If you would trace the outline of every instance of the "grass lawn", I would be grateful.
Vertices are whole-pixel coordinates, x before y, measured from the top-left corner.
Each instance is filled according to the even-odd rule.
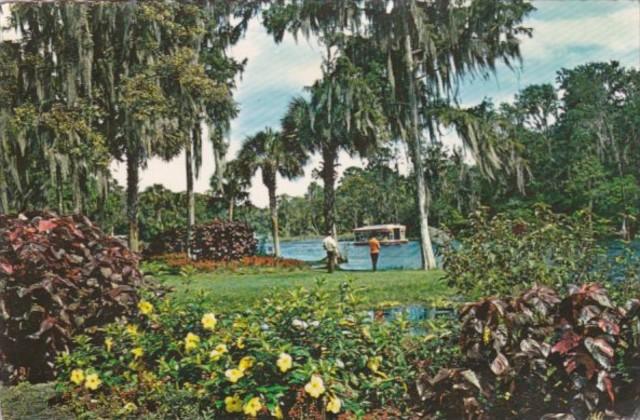
[[[451,296],[453,292],[442,279],[443,271],[394,270],[374,272],[349,272],[341,271],[330,274],[317,270],[305,269],[293,271],[264,271],[257,273],[241,274],[229,272],[196,274],[189,278],[167,275],[159,278],[164,284],[175,288],[175,296],[179,298],[188,295],[193,295],[201,291],[206,292],[211,303],[221,311],[239,309],[264,297],[273,291],[281,293],[301,287],[311,288],[315,286],[317,279],[325,279],[327,290],[338,295],[340,283],[351,280],[353,288],[361,299],[363,307],[375,307],[414,303],[433,303]]]

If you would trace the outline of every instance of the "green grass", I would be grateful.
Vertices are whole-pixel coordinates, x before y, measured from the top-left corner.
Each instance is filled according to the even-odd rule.
[[[54,384],[50,383],[36,384],[22,383],[16,386],[8,387],[0,387],[0,402],[1,412],[4,420],[70,420],[74,418],[64,407],[58,406],[50,406],[48,401],[56,395]]]
[[[245,274],[229,273],[206,273],[196,274],[189,279],[176,275],[169,275],[159,278],[164,284],[175,288],[174,295],[179,299],[194,295],[201,291],[207,293],[207,300],[220,311],[240,309],[268,295],[273,291],[279,294],[301,287],[312,288],[318,279],[325,279],[328,291],[337,295],[341,283],[350,280],[359,297],[363,299],[362,307],[376,307],[415,303],[434,303],[451,296],[453,292],[442,279],[443,271],[394,270],[374,272],[336,272],[331,274],[321,271],[308,269],[292,271],[277,270],[266,272]]]

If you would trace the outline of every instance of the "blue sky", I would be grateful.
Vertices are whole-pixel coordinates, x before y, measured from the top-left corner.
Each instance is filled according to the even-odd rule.
[[[463,105],[476,104],[486,97],[491,98],[496,102],[510,101],[515,93],[530,84],[555,82],[556,71],[562,68],[571,68],[587,62],[616,60],[628,67],[640,68],[640,0],[538,0],[533,3],[537,9],[524,23],[534,29],[533,38],[524,40],[522,46],[523,65],[514,72],[503,66],[499,67],[496,75],[487,80],[468,80],[461,86],[460,97]],[[240,115],[232,124],[230,157],[234,157],[244,138],[268,126],[276,129],[290,99],[302,92],[303,87],[310,84],[320,76],[321,49],[316,42],[299,39],[297,43],[289,36],[277,46],[261,27],[260,22],[255,21],[250,24],[246,37],[231,51],[236,58],[249,58],[246,70],[239,82],[235,96],[241,107]],[[161,183],[174,191],[185,190],[184,162],[181,156],[170,162],[152,161],[141,177],[142,188],[155,183]],[[305,176],[295,181],[280,180],[280,193],[303,195],[311,179],[311,171],[320,161],[316,156],[307,167]],[[202,192],[208,189],[208,181],[215,168],[209,146],[205,144],[204,160],[200,178],[196,183],[196,190]],[[258,206],[267,206],[267,192],[257,176],[250,191],[252,201]],[[344,155],[340,159],[342,170],[362,162]],[[123,165],[114,165],[114,175],[124,185],[125,169]],[[454,145],[457,139],[453,133],[447,133],[444,141]]]

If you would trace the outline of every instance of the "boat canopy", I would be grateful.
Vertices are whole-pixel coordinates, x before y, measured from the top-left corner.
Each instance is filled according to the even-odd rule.
[[[371,234],[375,234],[382,241],[406,241],[406,235],[405,237],[406,228],[404,225],[396,224],[382,224],[378,225],[372,225],[360,227],[353,229],[354,234],[357,242],[366,242]]]

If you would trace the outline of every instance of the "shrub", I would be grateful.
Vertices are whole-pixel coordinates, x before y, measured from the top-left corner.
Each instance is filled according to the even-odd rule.
[[[0,215],[0,357],[3,379],[10,382],[22,379],[40,381],[52,378],[55,356],[71,347],[73,334],[89,333],[123,315],[132,314],[138,299],[135,287],[142,281],[137,267],[139,259],[118,240],[105,235],[84,216],[58,217],[54,214],[33,212],[16,216]]]
[[[509,295],[527,288],[537,283],[556,288],[562,288],[569,284],[581,284],[586,282],[601,281],[607,275],[605,271],[596,269],[603,251],[598,247],[586,217],[581,215],[569,216],[554,214],[543,207],[538,207],[535,212],[536,218],[531,221],[507,218],[503,215],[497,215],[489,220],[484,212],[478,212],[470,217],[470,234],[462,236],[461,243],[456,248],[450,247],[444,251],[444,267],[449,283],[475,297],[497,295]]]
[[[553,415],[557,418],[585,418],[591,413],[608,411],[618,402],[637,398],[638,380],[628,373],[628,367],[638,366],[638,328],[640,301],[631,299],[625,308],[613,306],[604,288],[596,284],[586,284],[580,287],[571,287],[567,295],[561,299],[554,290],[543,286],[536,286],[515,298],[503,299],[492,297],[465,306],[461,311],[462,328],[460,334],[460,344],[463,357],[456,369],[442,369],[435,375],[427,373],[420,376],[421,394],[429,410],[438,411],[449,417],[502,418],[517,416],[539,418],[544,415]]]
[[[317,419],[333,416],[332,412],[360,415],[387,406],[403,409],[407,389],[412,382],[412,357],[422,357],[423,339],[409,336],[407,322],[400,319],[393,324],[376,323],[366,312],[354,310],[358,302],[348,285],[342,285],[340,302],[330,302],[331,298],[321,285],[315,289],[291,292],[286,298],[272,297],[241,313],[220,314],[197,299],[190,303],[177,303],[168,299],[158,302],[133,325],[114,324],[107,329],[106,341],[78,337],[79,345],[74,353],[61,356],[59,381],[67,402],[79,414],[92,410],[96,415],[111,417],[126,412],[140,416],[183,417],[186,409],[192,415],[205,413],[215,418],[223,418],[244,411],[262,416],[283,415]],[[101,382],[97,389],[91,390],[85,378],[96,373]]]
[[[194,226],[192,252],[194,259],[199,260],[228,261],[237,260],[243,257],[255,255],[257,244],[253,231],[246,223],[215,220],[208,224]],[[149,245],[146,253],[151,256],[172,253],[183,253],[187,250],[185,245],[186,237],[185,230],[181,228],[168,231],[156,236]]]
[[[283,258],[277,258],[269,256],[246,256],[238,260],[230,261],[221,261],[203,260],[193,261],[184,253],[176,253],[172,254],[166,254],[155,257],[145,264],[148,270],[158,273],[166,271],[173,274],[178,274],[183,267],[191,266],[199,272],[230,271],[234,272],[244,269],[251,269],[274,268],[291,270],[300,269],[307,267],[306,263],[300,260]]]

